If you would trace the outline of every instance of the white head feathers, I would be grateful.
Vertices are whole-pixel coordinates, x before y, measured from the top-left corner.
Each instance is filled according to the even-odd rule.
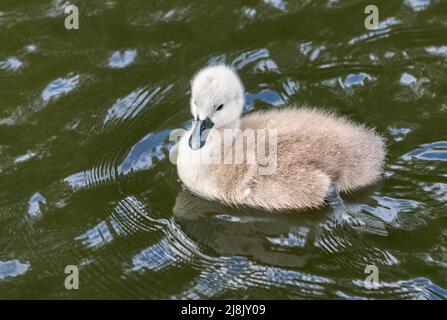
[[[239,77],[236,72],[229,67],[224,65],[217,65],[204,68],[197,73],[193,78],[191,82],[191,112],[194,118],[198,120],[203,120],[208,117],[214,124],[215,128],[226,126],[231,126],[231,122],[238,122],[243,110],[244,102],[244,89]]]

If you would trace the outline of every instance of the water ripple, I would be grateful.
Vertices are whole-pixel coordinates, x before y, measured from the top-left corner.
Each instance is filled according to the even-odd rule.
[[[273,72],[274,73],[280,73],[279,67],[277,65],[272,59],[265,59],[267,60],[262,60],[257,63],[254,69],[256,72],[265,73]]]
[[[426,9],[430,6],[431,2],[431,0],[405,0],[404,2],[406,5],[411,7],[414,11],[419,12],[417,11],[422,11]]]
[[[130,65],[135,61],[137,54],[137,50],[133,49],[128,49],[130,50],[120,51],[116,51],[112,53],[108,60],[108,66],[115,69],[121,69],[126,67]]]
[[[50,101],[70,92],[75,89],[78,85],[81,77],[77,74],[74,75],[70,75],[64,78],[59,78],[54,80],[48,84],[46,88],[42,91],[41,96],[42,100],[46,103],[50,102]]]
[[[423,186],[423,190],[427,192],[429,196],[436,200],[440,202],[445,203],[447,202],[447,183],[437,182],[439,183],[424,183]]]
[[[224,257],[218,262],[203,270],[196,281],[189,285],[187,285],[192,287],[175,298],[188,299],[208,299],[214,297],[218,297],[228,290],[233,290],[238,292],[254,287],[262,288],[266,289],[279,288],[287,289],[287,291],[296,295],[318,298],[324,295],[326,286],[334,282],[327,278],[301,272],[260,265],[250,261],[243,257],[235,256],[233,257]]]
[[[342,88],[349,88],[353,86],[362,86],[366,83],[364,82],[372,81],[373,77],[366,73],[359,73],[355,74],[351,74],[347,75],[345,79],[341,80],[340,84]]]
[[[154,104],[160,101],[167,92],[172,89],[172,85],[169,85],[163,88],[160,84],[152,88],[141,88],[137,89],[129,94],[123,98],[118,99],[108,110],[106,115],[104,119],[104,124],[105,124],[113,120],[120,120],[131,119],[137,116],[142,110],[145,107],[150,103]]]
[[[3,69],[7,71],[11,71],[14,72],[18,70],[23,67],[23,63],[22,61],[15,57],[10,57],[3,61],[0,61],[0,69]]]
[[[258,100],[274,106],[279,106],[283,104],[285,102],[282,97],[279,93],[273,90],[269,89],[265,89],[255,93],[251,93],[247,92],[245,96],[246,101],[245,110],[246,112],[251,111],[254,107],[254,105]]]
[[[421,160],[434,161],[447,161],[447,141],[440,141],[438,142],[430,143],[421,145],[421,147],[410,152],[401,157],[405,160],[410,160],[416,158]]]
[[[306,244],[309,231],[310,230],[306,227],[298,227],[300,228],[295,228],[289,233],[285,236],[273,237],[267,237],[267,238],[272,244],[277,245],[283,247],[287,247],[291,248],[293,247],[304,248]]]
[[[269,51],[266,48],[244,52],[237,57],[233,60],[232,65],[234,68],[238,70],[243,68],[247,65],[262,59],[267,59],[269,56]]]
[[[436,300],[443,299],[447,299],[447,290],[433,283],[430,279],[424,278],[416,278],[408,280],[402,280],[391,282],[380,281],[379,287],[376,289],[366,289],[365,284],[363,280],[355,280],[351,282],[358,287],[360,291],[360,295],[364,297],[375,298],[373,297],[379,298],[383,296],[392,296],[401,299]]]
[[[287,2],[283,0],[263,0],[263,2],[274,7],[275,8],[282,11],[286,10],[287,4]]]
[[[379,223],[381,221],[388,225],[398,228],[409,229],[413,229],[420,225],[424,225],[426,223],[416,214],[418,209],[423,208],[423,204],[417,201],[408,199],[400,199],[384,196],[372,196],[371,198],[376,201],[377,205],[373,206],[368,204],[359,204],[351,207],[352,210],[357,213],[365,212],[377,219],[379,219],[378,221],[370,218],[370,224]],[[387,235],[387,231],[383,230],[383,235]]]
[[[81,241],[84,246],[91,248],[98,248],[103,246],[112,241],[113,237],[110,231],[109,227],[104,220],[97,225],[91,229],[90,229],[83,234],[74,239]]]
[[[139,141],[133,146],[119,165],[116,165],[113,158],[107,160],[108,162],[102,162],[92,169],[72,174],[62,180],[69,185],[75,191],[80,189],[93,187],[94,186],[116,180],[119,175],[124,175],[150,169],[153,164],[155,159],[161,160],[165,158],[165,152],[168,153],[169,149],[169,144],[167,140],[169,136],[170,130],[165,130],[160,132],[150,133]]]
[[[0,281],[7,279],[9,277],[16,277],[24,274],[29,270],[30,266],[30,264],[26,262],[22,263],[18,260],[11,260],[9,261],[0,261]]]
[[[404,140],[407,135],[413,130],[409,128],[407,128],[389,127],[388,129],[393,137],[394,141],[398,142]]]
[[[3,91],[0,100],[0,254],[0,298],[79,298],[134,299],[179,298],[206,299],[264,298],[423,299],[447,299],[445,276],[447,266],[446,181],[447,142],[443,131],[447,106],[443,88],[447,51],[441,1],[405,0],[381,10],[379,30],[369,31],[347,19],[336,25],[326,17],[348,16],[360,1],[266,0],[210,6],[204,3],[127,2],[123,0],[94,1],[81,8],[86,19],[80,29],[93,30],[101,20],[97,35],[71,41],[53,34],[39,35],[39,27],[57,19],[62,23],[67,0],[49,0],[42,4],[11,2],[0,14],[0,36],[11,41],[0,57],[0,78]],[[328,207],[308,212],[290,212],[272,215],[259,210],[230,207],[196,198],[182,188],[168,156],[170,128],[183,126],[188,118],[189,79],[203,64],[232,63],[247,87],[246,110],[275,108],[285,103],[323,105],[375,128],[390,141],[384,179],[374,186],[342,197],[347,207],[341,212]],[[58,282],[67,263],[79,265],[84,285],[77,293],[52,284]],[[381,287],[375,291],[364,288],[365,266],[373,264],[379,268]],[[115,33],[129,36],[115,41],[106,35],[109,24]],[[44,289],[31,289],[36,280]],[[116,24],[116,16],[122,15],[121,23]],[[226,21],[223,28],[214,21]]]
[[[426,52],[427,52],[433,55],[445,57],[447,56],[447,46],[438,46],[440,47],[435,46],[431,46],[426,48],[425,47]]]
[[[111,243],[115,237],[126,237],[141,232],[153,232],[161,229],[166,222],[159,220],[150,218],[143,205],[135,196],[129,196],[119,202],[108,217],[90,229],[75,238],[88,248],[97,249]]]
[[[31,216],[35,216],[33,217],[40,216],[42,213],[41,208],[41,204],[46,204],[46,199],[40,193],[36,193],[30,198],[29,202],[28,213]]]

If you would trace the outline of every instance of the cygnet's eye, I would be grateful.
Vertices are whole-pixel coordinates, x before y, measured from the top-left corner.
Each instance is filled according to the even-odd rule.
[[[223,107],[225,105],[222,104],[220,105],[216,108],[216,111],[220,111]]]

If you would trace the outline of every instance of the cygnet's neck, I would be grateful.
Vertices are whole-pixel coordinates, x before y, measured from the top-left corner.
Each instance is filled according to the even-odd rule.
[[[222,130],[227,129],[239,129],[240,127],[240,118],[237,119],[222,126],[216,129]]]
[[[220,151],[223,145],[225,149],[232,146],[232,142],[239,133],[240,125],[241,125],[241,121],[239,118],[235,120],[219,127],[211,129],[207,143],[205,145],[210,152],[216,149],[214,148],[219,148]],[[229,136],[232,137],[231,141],[227,140]],[[218,134],[212,134],[218,131]]]

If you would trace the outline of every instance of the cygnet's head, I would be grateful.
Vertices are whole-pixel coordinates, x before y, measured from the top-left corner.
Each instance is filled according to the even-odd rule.
[[[234,124],[238,124],[244,105],[244,89],[239,77],[231,68],[224,65],[217,65],[204,68],[195,75],[191,82],[191,98],[190,102],[191,110],[194,119],[193,130],[189,142],[190,147],[195,150],[200,149],[206,142],[207,133],[211,128],[234,127]]]

